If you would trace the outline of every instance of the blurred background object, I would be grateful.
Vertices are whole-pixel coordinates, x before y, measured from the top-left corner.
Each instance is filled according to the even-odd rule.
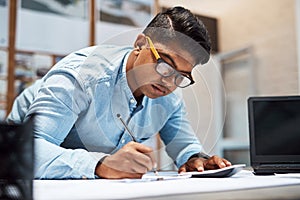
[[[31,200],[33,197],[32,185],[33,177],[33,141],[32,128],[33,126],[32,121],[27,121],[29,122],[23,124],[17,125],[11,125],[4,123],[0,123],[0,158],[1,156],[0,165],[0,199],[11,200]]]

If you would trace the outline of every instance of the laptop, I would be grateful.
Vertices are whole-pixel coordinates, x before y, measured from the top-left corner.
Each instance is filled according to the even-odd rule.
[[[10,125],[4,122],[0,122],[0,188],[0,199],[4,199],[8,200],[12,199],[17,200],[32,200],[32,191],[33,169],[33,144],[32,123],[31,121],[25,122],[27,123],[16,125]]]
[[[259,175],[281,173],[300,173],[300,96],[267,96],[263,97],[250,97],[248,100],[248,115],[249,123],[250,145],[250,159],[251,165],[254,171],[254,174]]]

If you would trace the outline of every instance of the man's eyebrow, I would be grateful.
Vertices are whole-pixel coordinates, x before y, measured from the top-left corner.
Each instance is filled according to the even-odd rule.
[[[178,72],[180,72],[184,73],[188,75],[191,75],[191,72],[187,71],[184,71],[178,70],[178,68],[171,56],[169,54],[162,52],[158,53],[162,55],[172,62],[172,64]]]

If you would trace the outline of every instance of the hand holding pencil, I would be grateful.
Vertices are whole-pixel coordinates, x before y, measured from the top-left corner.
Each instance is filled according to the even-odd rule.
[[[96,168],[96,174],[102,178],[114,179],[123,178],[141,178],[143,174],[144,174],[153,169],[157,175],[156,167],[157,167],[155,157],[154,159],[153,149],[140,143],[138,143],[133,134],[129,129],[119,114],[117,116],[120,120],[132,139],[132,142],[130,142],[124,146],[114,154],[106,157]]]
[[[119,150],[116,153],[106,157],[101,164],[96,167],[96,174],[102,178],[114,179],[125,178],[141,178],[143,174],[147,173],[148,171],[152,170],[155,161],[153,156],[153,149],[142,144],[132,141],[127,144]]]

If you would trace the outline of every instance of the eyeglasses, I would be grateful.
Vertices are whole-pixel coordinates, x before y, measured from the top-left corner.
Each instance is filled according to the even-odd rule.
[[[165,78],[172,76],[175,76],[174,83],[177,87],[184,88],[195,83],[195,82],[192,77],[185,74],[183,74],[179,72],[163,60],[158,53],[150,37],[146,36],[146,38],[150,46],[151,51],[154,55],[157,61],[155,68],[158,74]]]

